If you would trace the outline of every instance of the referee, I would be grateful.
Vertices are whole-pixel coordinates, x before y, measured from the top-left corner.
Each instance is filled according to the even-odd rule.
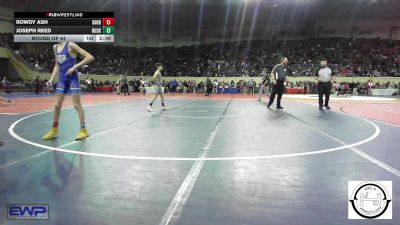
[[[275,65],[271,72],[271,80],[273,85],[272,90],[272,91],[269,102],[267,106],[267,108],[271,108],[270,107],[274,101],[276,93],[277,95],[278,93],[277,104],[277,109],[284,109],[281,105],[281,100],[284,90],[284,84],[286,80],[287,72],[288,58],[284,57],[283,56],[280,60],[280,64]]]
[[[319,110],[323,110],[323,105],[328,110],[330,110],[329,103],[329,97],[331,92],[332,84],[331,82],[335,82],[335,75],[332,69],[327,66],[327,60],[322,60],[320,63],[320,67],[316,72],[316,79],[318,80],[318,84],[319,104]],[[325,94],[325,104],[323,104],[323,97]]]

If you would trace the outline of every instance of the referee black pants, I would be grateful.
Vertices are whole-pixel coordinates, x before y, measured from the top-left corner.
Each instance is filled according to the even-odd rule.
[[[281,100],[284,90],[284,81],[282,80],[277,80],[277,83],[273,85],[272,90],[271,97],[270,95],[269,105],[273,105],[272,104],[274,101],[276,94],[278,95],[277,100],[277,107],[280,107],[281,105]]]
[[[318,85],[319,103],[319,107],[328,106],[329,106],[329,97],[331,92],[331,88],[332,88],[331,82],[319,82]],[[323,97],[325,94],[325,104],[323,104]]]

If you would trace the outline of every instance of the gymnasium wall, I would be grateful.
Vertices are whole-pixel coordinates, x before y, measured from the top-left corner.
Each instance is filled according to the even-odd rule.
[[[8,70],[7,68],[8,66],[7,59],[3,58],[0,58],[0,77],[1,77],[6,74],[7,74]]]
[[[177,47],[184,46],[190,46],[202,44],[208,44],[226,42],[233,42],[253,40],[269,40],[274,39],[278,40],[282,39],[289,40],[287,39],[298,40],[307,38],[307,34],[304,30],[304,21],[295,21],[297,23],[285,21],[278,24],[264,23],[258,23],[252,28],[254,33],[251,33],[251,25],[249,24],[244,25],[240,34],[239,28],[229,27],[226,30],[224,36],[222,27],[214,28],[208,28],[202,31],[198,40],[197,35],[197,31],[193,28],[182,30],[173,30],[172,35],[160,33],[158,30],[141,30],[136,27],[136,31],[130,32],[127,31],[132,29],[124,29],[123,25],[117,23],[115,39],[116,41],[114,45],[132,47],[169,47],[173,46]],[[263,17],[257,20],[262,21]],[[307,30],[313,30],[311,28]]]
[[[400,32],[399,28],[400,24],[400,19],[391,19],[387,20],[372,20],[368,21],[364,20],[333,21],[320,21],[315,25],[316,33],[316,37],[336,37],[359,38],[376,38],[387,39],[400,40]]]
[[[14,81],[19,80],[21,79],[26,81],[31,79],[31,78],[35,76],[36,72],[32,71],[32,69],[21,60],[20,56],[16,56],[15,53],[8,48],[4,47],[0,47],[0,58],[6,60],[7,64],[7,68],[6,72],[1,75],[5,75],[7,76],[9,80]]]
[[[9,33],[13,32],[13,14],[14,10],[0,6],[0,33]]]

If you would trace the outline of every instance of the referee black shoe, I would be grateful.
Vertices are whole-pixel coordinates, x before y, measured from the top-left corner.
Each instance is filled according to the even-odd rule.
[[[271,104],[272,103],[268,103],[267,106],[268,110],[270,108]]]
[[[319,110],[323,110],[323,107],[321,106],[319,106]]]
[[[277,109],[285,109],[281,106],[277,106]]]
[[[329,107],[331,106],[326,105],[325,108],[328,110],[332,109]]]

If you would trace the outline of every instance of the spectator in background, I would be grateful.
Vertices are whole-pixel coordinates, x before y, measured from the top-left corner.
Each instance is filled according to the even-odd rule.
[[[371,78],[368,82],[369,89],[372,89],[373,88],[374,84]]]
[[[263,70],[261,74],[260,74],[262,77],[261,84],[259,90],[258,101],[262,101],[261,100],[262,95],[267,91],[265,89],[268,84],[269,79],[266,70]]]
[[[38,76],[37,75],[33,82],[34,92],[35,94],[39,94],[40,86],[40,77]]]
[[[127,95],[131,95],[129,93],[129,89],[128,80],[126,75],[125,74],[122,78],[122,83],[121,92],[123,92],[125,96]]]
[[[94,94],[96,93],[96,87],[95,89],[96,83],[95,81],[92,77],[91,82],[91,89]]]
[[[213,84],[213,88],[212,93],[217,93],[218,91],[218,81],[216,80],[214,80]]]
[[[87,89],[87,91],[92,91],[90,90],[91,86],[91,79],[89,78],[87,78],[85,82]]]
[[[122,90],[123,80],[123,76],[121,75],[119,79],[116,81],[117,89],[117,95],[120,95]]]
[[[242,94],[247,94],[248,88],[247,82],[244,80],[242,80],[242,91],[243,89]]]
[[[350,90],[349,84],[346,82],[343,84],[343,93],[344,95],[348,95]]]
[[[223,80],[220,84],[221,92],[219,93],[224,93],[225,89],[225,83]]]
[[[5,89],[7,84],[7,78],[5,75],[1,77],[0,78],[1,84],[0,82],[1,86],[2,87]]]
[[[304,82],[303,86],[304,90],[304,95],[308,94],[307,93],[308,87],[308,82]]]
[[[144,90],[145,84],[145,80],[142,78],[140,78],[139,83],[139,89],[140,93],[144,95],[145,93],[145,88]]]
[[[175,93],[177,89],[178,83],[176,80],[175,78],[173,81],[172,80],[170,84],[172,92]]]
[[[213,87],[212,81],[211,81],[210,77],[207,77],[206,84],[206,91],[205,96],[209,96],[212,91]],[[202,85],[202,83],[198,84],[201,85]]]
[[[378,75],[389,76],[400,76],[400,61],[399,52],[400,42],[387,40],[339,38],[316,38],[316,39],[289,41],[274,41],[256,40],[252,41],[252,46],[245,58],[240,52],[236,53],[231,52],[230,48],[233,44],[240,49],[246,45],[247,41],[235,43],[225,43],[226,48],[222,49],[217,47],[222,43],[208,44],[197,46],[188,46],[176,48],[161,48],[157,49],[144,47],[139,51],[147,54],[134,54],[128,57],[130,51],[138,51],[138,48],[120,47],[101,47],[89,44],[84,46],[96,53],[96,63],[92,66],[85,67],[84,72],[92,74],[120,74],[125,72],[138,75],[143,72],[147,74],[154,72],[150,65],[156,60],[165,62],[168,66],[165,72],[167,76],[197,76],[213,74],[217,76],[253,76],[261,71],[261,65],[271,69],[275,60],[281,55],[287,55],[292,61],[291,69],[294,76],[313,76],[315,72],[313,69],[314,65],[321,56],[329,56],[333,65],[346,76],[356,74],[362,76]],[[12,34],[4,37],[4,43],[8,43],[21,56],[30,62],[32,67],[36,67],[40,70],[49,70],[54,62],[54,58],[46,45],[36,47],[37,51],[28,51],[12,42]],[[192,57],[194,51],[199,51],[198,56]]]
[[[177,90],[178,94],[183,94],[183,88],[184,90],[183,85],[182,81],[179,81],[178,84]]]
[[[255,83],[252,78],[248,83],[249,89],[249,94],[254,94],[255,84]]]

